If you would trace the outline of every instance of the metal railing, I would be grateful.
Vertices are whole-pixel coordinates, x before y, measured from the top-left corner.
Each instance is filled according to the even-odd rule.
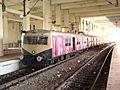
[[[20,48],[21,47],[21,43],[17,42],[11,42],[13,43],[9,43],[3,44],[3,48],[4,50],[10,48]]]

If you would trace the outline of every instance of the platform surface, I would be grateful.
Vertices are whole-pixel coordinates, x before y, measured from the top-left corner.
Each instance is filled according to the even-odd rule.
[[[20,49],[8,49],[4,51],[4,56],[0,56],[0,75],[2,75],[18,70],[21,66],[21,64],[19,59],[20,55]]]
[[[9,49],[4,51],[4,56],[0,56],[0,63],[12,60],[13,59],[19,59],[20,55],[20,50],[18,49]]]
[[[0,75],[3,75],[8,73],[13,72],[19,69],[20,67],[20,61],[18,60],[8,60],[10,61],[1,62],[0,65]]]
[[[120,90],[120,44],[116,45],[113,51],[111,62],[110,69],[109,73],[107,86],[106,90]]]

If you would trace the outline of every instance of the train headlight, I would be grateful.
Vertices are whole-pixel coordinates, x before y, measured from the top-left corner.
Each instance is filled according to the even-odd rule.
[[[37,58],[38,63],[39,62],[43,59],[43,58],[39,56]]]
[[[20,60],[23,60],[24,58],[24,56],[22,54],[20,57]]]
[[[32,52],[34,55],[36,53],[34,49]]]

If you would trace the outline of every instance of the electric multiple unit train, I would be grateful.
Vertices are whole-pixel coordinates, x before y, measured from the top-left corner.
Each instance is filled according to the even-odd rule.
[[[104,39],[100,37],[90,36],[82,34],[78,34],[70,33],[60,32],[44,30],[33,30],[31,31],[30,31],[23,33],[22,38],[22,48],[21,52],[22,54],[20,58],[23,63],[24,64],[30,66],[34,66],[36,67],[41,66],[45,65],[43,66],[50,65],[48,64],[59,62],[57,61],[62,60],[74,55],[78,52],[84,49],[90,48],[104,43],[105,41]]]

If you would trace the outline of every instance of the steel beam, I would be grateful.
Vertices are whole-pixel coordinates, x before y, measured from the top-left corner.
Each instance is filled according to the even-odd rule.
[[[7,8],[6,7],[6,10],[8,13],[12,13],[20,15],[23,15],[23,12],[20,12],[20,11]],[[41,17],[39,17],[34,15],[30,15],[30,17],[36,19],[41,20],[45,20]]]
[[[92,0],[88,1],[84,1],[71,3],[67,3],[61,4],[61,9],[66,9],[79,8],[84,7],[85,8],[93,6],[97,6],[104,5],[108,5],[108,3],[104,0],[95,0],[97,1],[94,0],[90,1]],[[112,3],[117,3],[115,1]],[[111,5],[111,6],[115,7],[112,5]],[[110,4],[109,3],[109,5],[110,5]]]
[[[101,11],[91,12],[77,13],[76,12],[75,16],[86,17],[90,17],[103,16],[119,16],[120,14],[120,10],[116,10],[114,11],[110,12],[112,11],[107,12],[109,11],[105,12],[107,11]]]
[[[61,9],[69,9],[73,8],[86,7],[84,8],[91,6],[105,5],[108,4],[108,3],[102,0],[103,1],[93,1],[89,0],[91,1],[84,1],[71,3],[67,3],[61,4]]]
[[[66,3],[70,3],[74,2],[85,1],[83,0],[51,0],[51,4],[57,4]]]
[[[95,6],[84,8],[85,7],[79,8],[69,9],[69,13],[76,13],[89,12],[97,11],[106,10],[107,13],[107,10],[111,11],[109,10],[113,11],[117,9],[119,9],[120,11],[120,7],[114,7],[111,5],[103,5],[101,6]]]

